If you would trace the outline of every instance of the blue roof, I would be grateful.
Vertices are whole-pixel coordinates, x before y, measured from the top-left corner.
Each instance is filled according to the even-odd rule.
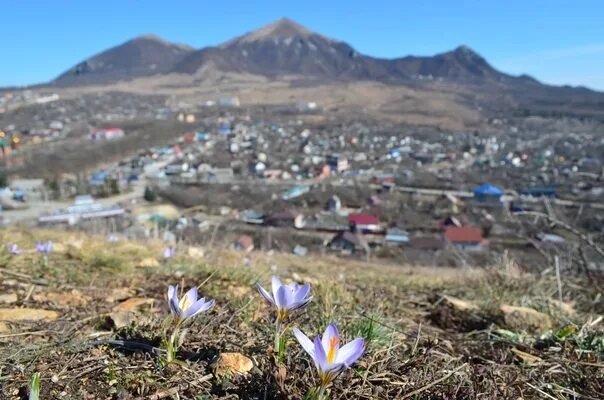
[[[501,196],[504,194],[503,190],[497,187],[490,184],[485,184],[475,188],[473,192],[475,196]]]

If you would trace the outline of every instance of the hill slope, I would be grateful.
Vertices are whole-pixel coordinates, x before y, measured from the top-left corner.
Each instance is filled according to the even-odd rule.
[[[131,40],[93,56],[79,63],[57,77],[52,83],[61,86],[100,84],[110,83],[122,80],[128,80],[151,75],[165,73],[172,69],[176,63],[192,51],[190,47],[171,43],[153,35],[144,35]]]

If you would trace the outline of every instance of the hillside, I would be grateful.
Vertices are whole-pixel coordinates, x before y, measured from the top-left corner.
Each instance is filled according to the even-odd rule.
[[[3,392],[12,398],[26,398],[31,376],[38,371],[41,376],[41,398],[198,399],[300,399],[316,382],[314,366],[288,329],[298,325],[309,336],[321,331],[330,322],[336,322],[345,342],[360,336],[367,342],[365,355],[330,386],[330,399],[406,399],[410,398],[485,399],[599,398],[604,389],[604,332],[601,315],[604,310],[597,282],[587,283],[582,277],[564,276],[563,285],[564,304],[558,303],[553,273],[538,276],[525,273],[509,259],[486,270],[437,269],[418,266],[399,267],[325,258],[299,258],[288,255],[234,252],[215,246],[207,249],[178,246],[176,257],[163,261],[161,244],[115,241],[73,233],[11,230],[1,232],[2,244],[16,243],[26,252],[13,257],[3,250],[0,259],[0,285],[2,291],[0,315]],[[293,315],[286,331],[288,353],[280,364],[272,351],[273,311],[253,287],[256,281],[269,288],[270,274],[276,274],[286,281],[310,282],[313,299],[306,309]],[[167,285],[177,283],[184,287],[199,285],[201,294],[216,300],[216,305],[191,325],[174,362],[167,363],[164,349]],[[56,245],[47,262],[30,250],[34,240],[52,239]]]
[[[193,95],[191,101],[205,100],[204,92],[249,96],[248,104],[262,104],[268,84],[280,86],[278,98],[296,98],[300,88],[309,88],[321,93],[319,100],[333,101],[330,94],[335,88],[344,92],[338,107],[373,104],[383,98],[389,110],[378,115],[392,117],[408,111],[405,107],[400,107],[396,98],[407,98],[409,91],[427,96],[427,101],[412,102],[411,108],[426,116],[446,113],[450,106],[434,110],[431,105],[442,101],[443,96],[454,97],[455,107],[468,108],[464,115],[479,109],[483,117],[522,115],[563,116],[604,119],[604,94],[584,88],[550,86],[525,75],[513,76],[500,71],[470,47],[464,46],[432,56],[406,56],[390,59],[378,58],[362,54],[345,42],[326,37],[285,18],[218,45],[196,49],[167,42],[151,35],[139,37],[94,56],[72,67],[49,84],[55,88],[64,88],[70,92],[93,91],[116,91]],[[359,94],[355,87],[368,84],[381,86],[378,96]],[[470,127],[463,118],[444,127]],[[403,117],[402,121],[415,125],[419,119]],[[269,103],[282,101],[277,99],[267,99]],[[391,92],[398,92],[393,100]]]
[[[129,80],[141,77],[169,72],[175,64],[192,51],[191,47],[170,43],[154,35],[144,35],[102,52],[83,61],[72,67],[57,77],[52,83],[59,86],[71,86],[97,84],[104,84],[124,80]]]

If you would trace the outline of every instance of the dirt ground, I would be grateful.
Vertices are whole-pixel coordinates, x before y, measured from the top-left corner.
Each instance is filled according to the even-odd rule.
[[[359,362],[340,376],[329,390],[331,399],[602,399],[604,391],[604,301],[602,297],[602,280],[589,281],[578,276],[562,277],[563,303],[559,302],[557,282],[553,273],[532,276],[509,259],[482,270],[374,265],[331,258],[298,257],[258,252],[242,253],[213,248],[178,248],[176,257],[166,261],[161,258],[163,248],[158,242],[108,242],[103,238],[49,231],[0,230],[1,244],[17,243],[25,252],[15,257],[2,249],[0,259],[0,399],[27,399],[32,374],[41,373],[41,399],[301,399],[318,382],[312,362],[290,333],[295,325],[310,336],[320,333],[329,322],[336,322],[345,341],[361,336],[367,340],[367,350]],[[310,282],[313,298],[309,306],[288,320],[287,353],[283,363],[277,363],[272,347],[273,311],[253,287],[258,282],[269,287],[272,273],[287,281]],[[201,294],[216,301],[216,306],[193,323],[177,353],[178,362],[166,363],[163,343],[169,311],[166,300],[167,285],[177,283],[185,287],[199,285]],[[244,373],[219,374],[217,359],[227,351],[247,357],[254,365]],[[46,265],[32,249],[36,240],[52,239],[56,246]]]

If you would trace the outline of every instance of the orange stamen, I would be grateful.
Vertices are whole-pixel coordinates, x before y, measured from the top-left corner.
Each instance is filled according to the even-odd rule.
[[[327,357],[327,361],[330,363],[335,363],[336,351],[339,344],[339,338],[335,337],[331,337],[329,343],[329,347]]]

